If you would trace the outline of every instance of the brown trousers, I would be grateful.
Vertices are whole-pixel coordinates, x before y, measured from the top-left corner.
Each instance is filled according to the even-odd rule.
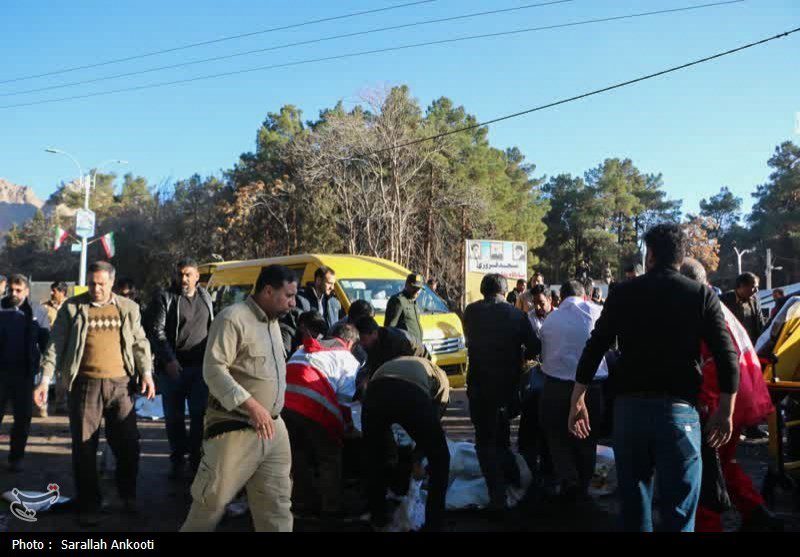
[[[83,512],[96,511],[101,499],[99,487],[96,456],[98,445],[101,421],[105,419],[105,434],[117,463],[115,476],[119,496],[124,499],[134,499],[136,494],[136,482],[140,452],[139,436],[134,409],[133,392],[129,378],[109,379],[94,379],[80,376],[75,379],[69,395],[69,411],[72,440],[72,458],[79,509]]]

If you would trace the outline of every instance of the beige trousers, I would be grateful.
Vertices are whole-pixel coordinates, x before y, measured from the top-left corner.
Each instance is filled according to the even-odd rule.
[[[193,502],[181,531],[187,532],[202,531],[214,531],[224,514],[226,505],[232,501],[240,490],[245,487],[255,530],[261,532],[291,532],[293,527],[293,517],[291,511],[291,455],[289,438],[284,421],[279,417],[275,422],[275,434],[272,440],[260,439],[251,428],[229,432],[203,442],[203,455],[191,491]]]

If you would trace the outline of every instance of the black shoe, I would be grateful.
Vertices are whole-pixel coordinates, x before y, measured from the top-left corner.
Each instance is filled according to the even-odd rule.
[[[22,461],[21,460],[17,460],[15,461],[9,461],[8,466],[8,471],[14,473],[19,473],[23,471]]]
[[[750,444],[759,444],[768,442],[769,438],[769,434],[757,426],[753,426],[744,429],[740,438],[742,442]]]
[[[752,511],[749,517],[742,524],[740,531],[747,532],[784,532],[784,521],[771,512],[763,504]]]

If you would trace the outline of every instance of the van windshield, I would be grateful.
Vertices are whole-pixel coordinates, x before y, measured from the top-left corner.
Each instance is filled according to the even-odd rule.
[[[403,290],[406,281],[402,279],[343,279],[338,281],[345,293],[350,303],[361,298],[370,302],[377,313],[385,313],[389,298],[393,295]],[[443,300],[426,285],[421,291],[417,300],[417,304],[421,313],[448,313],[449,309]]]

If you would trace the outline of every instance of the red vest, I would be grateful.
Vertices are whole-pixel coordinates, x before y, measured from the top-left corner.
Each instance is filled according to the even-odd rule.
[[[335,350],[348,350],[345,346],[332,348],[322,347],[318,341],[307,337],[304,341],[303,349],[294,354],[287,363],[286,372],[286,387],[284,407],[318,423],[329,432],[331,436],[341,442],[346,423],[350,421],[350,415],[349,408],[341,406],[338,402],[335,392],[326,376],[312,365],[307,356],[316,352]]]

